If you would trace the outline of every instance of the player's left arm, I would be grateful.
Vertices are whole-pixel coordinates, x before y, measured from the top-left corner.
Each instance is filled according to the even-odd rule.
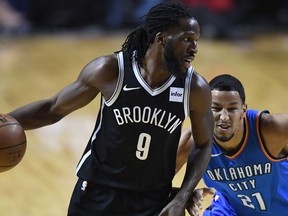
[[[193,146],[187,163],[185,175],[179,191],[176,195],[174,199],[163,209],[160,215],[181,215],[184,211],[195,188],[201,179],[205,171],[210,160],[211,154],[211,147],[213,131],[213,115],[211,109],[211,92],[209,86],[204,78],[195,72],[193,75],[190,92],[190,117],[192,130],[192,134],[195,142]]]
[[[176,169],[175,173],[176,173],[184,166],[187,161],[189,155],[194,144],[194,142],[192,134],[191,129],[187,127],[188,128],[183,128],[181,132],[181,136],[179,142],[177,151],[176,164]]]
[[[214,121],[213,114],[211,110],[211,102],[212,100],[210,87],[204,78],[195,72],[193,76],[191,87],[190,98],[190,115],[191,127],[194,144],[190,153],[187,163],[185,175],[179,193],[177,194],[183,201],[187,201],[187,195],[190,196],[201,179],[207,167],[210,160],[211,154],[211,146],[213,137],[213,133]]]
[[[268,114],[264,113],[261,117],[261,124],[260,128],[261,130],[261,134],[264,140],[264,142],[270,154],[277,158],[288,156],[288,114]]]

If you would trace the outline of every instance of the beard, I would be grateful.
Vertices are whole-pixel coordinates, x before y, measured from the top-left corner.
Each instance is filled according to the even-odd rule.
[[[172,44],[171,42],[168,42],[166,45],[164,52],[164,56],[165,64],[169,72],[173,75],[177,77],[185,77],[186,73],[184,72],[183,68],[177,60],[173,45]]]

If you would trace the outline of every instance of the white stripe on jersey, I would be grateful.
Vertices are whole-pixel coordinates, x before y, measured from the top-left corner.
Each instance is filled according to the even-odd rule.
[[[194,72],[194,68],[191,66],[192,67],[188,68],[187,75],[185,81],[184,99],[184,106],[185,116],[188,117],[190,116],[190,103],[189,105],[190,98],[190,90],[192,79],[193,74]]]
[[[91,139],[91,146],[93,142],[96,138],[97,134],[101,127],[102,123],[103,110],[105,105],[104,98],[103,98],[101,106],[100,116],[100,120],[99,124],[94,133]],[[83,157],[81,159],[76,168],[76,176],[78,172],[85,161],[91,154],[91,148],[89,151],[85,153]]]
[[[117,52],[118,64],[119,72],[116,87],[111,98],[106,101],[105,101],[104,97],[105,104],[108,106],[111,106],[117,99],[121,91],[123,85],[124,75],[124,63],[123,52],[119,52],[118,54]]]

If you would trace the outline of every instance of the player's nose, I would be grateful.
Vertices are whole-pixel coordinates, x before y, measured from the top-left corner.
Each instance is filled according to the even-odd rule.
[[[229,118],[228,111],[226,109],[222,109],[220,113],[220,120],[225,121],[229,120]]]

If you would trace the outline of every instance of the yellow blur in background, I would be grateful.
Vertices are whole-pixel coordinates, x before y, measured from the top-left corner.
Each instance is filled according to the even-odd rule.
[[[86,107],[73,113],[54,125],[31,131],[26,131],[28,144],[26,153],[21,163],[11,170],[0,174],[0,216],[59,216],[66,215],[69,201],[76,180],[75,171],[76,166],[83,152],[94,126],[99,105],[99,97]],[[33,101],[52,96],[69,83],[74,81],[84,66],[94,58],[119,50],[127,35],[126,31],[121,33],[92,35],[82,34],[70,34],[38,35],[16,38],[0,38],[0,112],[5,113]],[[210,81],[214,76],[225,73],[230,73],[241,80],[246,90],[248,108],[259,109],[268,109],[273,113],[288,112],[287,92],[288,74],[288,36],[273,34],[270,35],[259,36],[243,41],[215,41],[200,39],[198,43],[199,51],[193,64],[197,71]],[[180,186],[185,171],[185,167],[175,177],[173,186]],[[204,201],[204,207],[208,207],[211,197]],[[202,180],[198,187],[204,186]]]

